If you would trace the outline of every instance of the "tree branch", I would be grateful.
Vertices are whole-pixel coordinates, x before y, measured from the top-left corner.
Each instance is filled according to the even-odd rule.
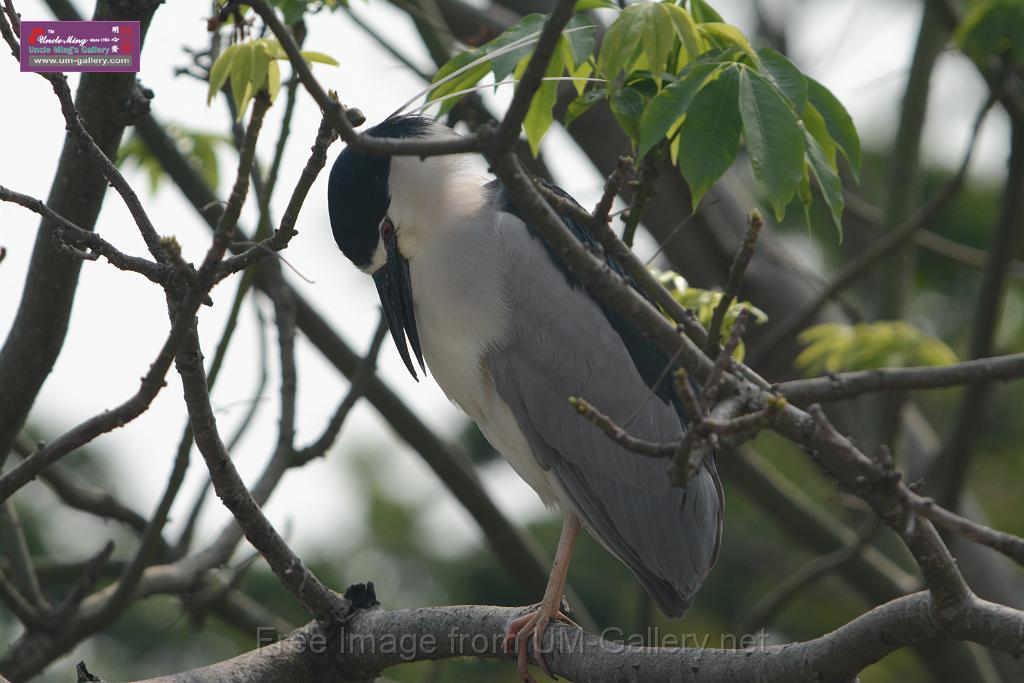
[[[1024,644],[1016,634],[1024,629],[1024,614],[975,598],[963,610],[964,619],[953,629],[945,629],[934,617],[934,608],[927,593],[914,593],[881,605],[826,635],[802,643],[768,646],[751,633],[743,637],[745,650],[677,647],[683,640],[666,636],[666,647],[636,647],[637,639],[612,628],[603,633],[607,638],[623,638],[620,642],[591,635],[562,624],[552,624],[543,635],[542,648],[552,672],[567,679],[595,683],[677,683],[681,681],[725,683],[791,683],[796,680],[853,680],[861,670],[899,648],[940,637],[966,639],[1009,652],[1024,653]],[[312,623],[278,642],[227,661],[190,672],[153,679],[149,683],[184,683],[196,680],[315,681],[327,676],[344,681],[367,680],[386,668],[415,661],[470,657],[508,660],[500,646],[509,622],[521,613],[521,608],[461,606],[388,611],[380,609],[361,611],[351,620],[339,648],[326,647],[327,637]]]
[[[755,210],[749,214],[747,229],[743,240],[735,255],[729,270],[727,285],[719,302],[713,312],[708,332],[707,351],[709,355],[716,355],[720,352],[719,343],[722,326],[726,314],[739,294],[739,290],[752,257],[757,240],[764,223],[763,219],[759,211]]]
[[[886,368],[830,374],[823,377],[790,381],[779,384],[777,388],[789,401],[799,404],[805,404],[817,401],[837,401],[873,392],[896,390],[916,390],[955,387],[974,383],[1016,379],[1024,376],[1024,353],[985,358],[943,366],[898,368]]]

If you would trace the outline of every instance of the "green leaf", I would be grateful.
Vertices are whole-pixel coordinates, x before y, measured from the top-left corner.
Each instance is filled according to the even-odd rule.
[[[644,24],[643,41],[643,49],[650,69],[656,81],[660,85],[662,72],[664,72],[668,58],[675,44],[675,31],[673,27],[672,15],[666,5],[660,2],[644,2],[639,4],[642,10]]]
[[[681,79],[670,84],[658,93],[647,106],[640,121],[638,156],[642,157],[665,136],[670,129],[686,112],[691,102],[697,93],[720,66],[715,64],[704,63],[693,65],[685,71]]]
[[[748,68],[740,67],[739,92],[739,105],[748,151],[755,176],[766,193],[777,220],[782,221],[787,206],[800,184],[803,172],[804,150],[804,137],[796,117],[781,92],[766,78]]]
[[[483,78],[493,69],[496,81],[502,80],[515,71],[518,64],[532,53],[534,43],[527,41],[520,47],[480,63],[430,91],[428,100],[436,100],[445,96],[471,87]],[[517,24],[482,46],[455,55],[437,71],[433,79],[435,83],[458,71],[473,62],[502,49],[515,42],[526,38],[540,31],[544,22],[544,16],[539,14],[529,14]],[[442,104],[441,113],[448,111],[456,104],[459,98],[451,98]]]
[[[838,147],[849,164],[855,177],[859,175],[861,164],[861,150],[859,138],[850,115],[836,97],[820,83],[808,77],[806,78],[808,87],[808,100],[822,116],[830,136],[834,139]]]
[[[312,63],[322,63],[334,66],[339,66],[339,62],[331,56],[320,52],[304,50],[300,53],[306,61]]]
[[[284,22],[287,26],[291,26],[298,22],[303,16],[307,9],[307,2],[304,0],[279,0],[274,3],[282,12]]]
[[[280,42],[275,38],[262,38],[253,42],[262,44],[267,48],[272,58],[282,60],[287,60],[288,56]]]
[[[644,110],[644,98],[636,89],[629,87],[624,87],[613,94],[610,101],[611,111],[621,127],[635,144],[638,137],[640,120]]]
[[[695,20],[702,23],[715,22],[724,22],[723,18],[703,0],[692,0],[691,5],[691,10]]]
[[[597,87],[584,93],[573,100],[568,106],[564,117],[563,124],[566,128],[577,118],[588,110],[594,105],[604,99],[607,93],[606,87]]]
[[[826,153],[811,133],[804,131],[808,158],[810,162],[810,167],[813,172],[837,230],[839,242],[843,240],[842,217],[844,206],[844,197],[841,179],[836,171],[830,163]]]
[[[682,49],[685,53],[677,64],[677,69],[694,60],[707,49],[707,43],[703,40],[691,15],[682,7],[675,4],[667,3],[663,5],[668,9],[674,30],[682,45]]]
[[[731,65],[721,71],[700,90],[689,106],[679,133],[680,139],[679,166],[690,187],[694,209],[706,192],[732,164],[738,150],[742,123],[737,105],[739,84],[738,67]]]
[[[245,113],[248,103],[252,96],[251,81],[251,66],[255,48],[251,42],[235,46],[238,48],[236,55],[232,61],[230,75],[230,80],[232,95],[236,108],[237,121],[241,121]]]
[[[804,110],[802,119],[806,129],[814,138],[822,148],[829,160],[830,165],[833,169],[837,169],[836,156],[836,143],[829,134],[824,120],[820,113],[813,105],[808,104]]]
[[[253,42],[252,55],[250,71],[250,79],[252,91],[257,92],[266,84],[271,57],[269,51],[266,46],[257,42]]]
[[[598,71],[605,79],[614,80],[622,70],[628,70],[642,46],[645,26],[645,13],[643,8],[647,3],[641,2],[627,6],[612,25],[607,30],[603,39],[598,61]]]
[[[739,29],[729,24],[723,23],[702,23],[697,27],[703,36],[711,42],[723,49],[734,47],[739,49],[755,63],[759,59],[747,39]]]
[[[271,103],[275,101],[280,89],[281,82],[280,69],[278,62],[272,60],[268,65],[267,88]]]
[[[810,179],[810,165],[805,161],[803,168],[801,182],[798,188],[797,193],[802,205],[804,212],[805,222],[809,231],[811,226],[811,210],[813,202]]]
[[[543,81],[534,96],[529,109],[524,120],[524,128],[533,155],[537,157],[541,141],[553,122],[553,109],[557,99],[557,81]],[[563,66],[556,51],[549,62],[544,77],[556,77],[562,74]],[[559,41],[564,41],[566,37],[562,37]]]
[[[618,5],[611,0],[577,0],[573,11],[577,13],[597,9],[619,9]]]
[[[523,39],[542,30],[546,18],[540,14],[530,14],[525,17],[517,24],[504,32],[478,49],[481,55],[491,54],[515,42]],[[503,54],[493,57],[490,64],[494,72],[495,81],[501,81],[514,72],[518,64],[524,59],[528,58],[534,51],[535,42],[527,42],[520,47]]]
[[[225,83],[230,75],[232,62],[238,51],[238,45],[234,45],[229,47],[222,52],[212,66],[209,75],[209,84],[207,102],[209,105]]]
[[[595,44],[596,24],[586,16],[576,15],[568,23],[566,28],[572,30],[563,35],[567,40],[563,43],[566,47],[565,51],[572,56],[571,63],[567,60],[565,66],[570,72],[585,63],[593,55]]]
[[[798,115],[802,114],[807,100],[807,92],[808,88],[806,79],[797,67],[786,57],[772,48],[762,48],[757,51],[764,69],[777,86],[787,97]]]

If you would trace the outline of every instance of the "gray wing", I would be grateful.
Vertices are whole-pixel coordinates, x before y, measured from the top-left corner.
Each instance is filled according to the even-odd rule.
[[[635,436],[658,442],[678,439],[684,428],[677,409],[647,385],[623,337],[635,344],[640,335],[620,334],[621,318],[614,327],[601,307],[553,263],[540,240],[530,235],[521,220],[505,213],[498,225],[505,258],[506,303],[517,326],[507,344],[490,352],[487,361],[497,392],[510,407],[536,458],[554,477],[590,532],[633,571],[667,616],[682,617],[717,556],[722,524],[722,494],[713,459],[709,459],[685,489],[671,486],[667,470],[668,461],[633,454],[613,443],[598,428],[578,415],[566,399],[580,395]]]

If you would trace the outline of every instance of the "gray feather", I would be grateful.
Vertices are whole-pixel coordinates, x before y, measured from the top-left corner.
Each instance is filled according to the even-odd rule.
[[[540,464],[552,473],[591,534],[628,566],[668,616],[681,617],[716,559],[722,528],[722,493],[713,459],[709,459],[685,489],[672,486],[667,472],[668,460],[640,456],[617,446],[592,424],[578,415],[567,400],[571,396],[583,397],[636,437],[662,442],[678,439],[685,428],[675,408],[649,389],[622,340],[593,299],[583,289],[571,286],[552,262],[541,243],[529,234],[520,219],[502,213],[497,226],[505,252],[503,278],[510,318],[520,325],[510,333],[508,342],[488,353],[486,361],[499,396],[508,404]]]

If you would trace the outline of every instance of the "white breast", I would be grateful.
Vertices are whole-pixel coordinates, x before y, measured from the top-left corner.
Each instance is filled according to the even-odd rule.
[[[424,357],[431,373],[447,396],[476,422],[491,445],[503,455],[517,473],[550,505],[558,502],[557,488],[534,456],[510,408],[497,394],[484,361],[486,352],[504,343],[512,323],[504,297],[504,265],[501,258],[500,233],[487,224],[481,225],[479,214],[458,225],[434,231],[433,239],[422,245],[410,262],[415,313]],[[493,217],[486,209],[483,214]]]

